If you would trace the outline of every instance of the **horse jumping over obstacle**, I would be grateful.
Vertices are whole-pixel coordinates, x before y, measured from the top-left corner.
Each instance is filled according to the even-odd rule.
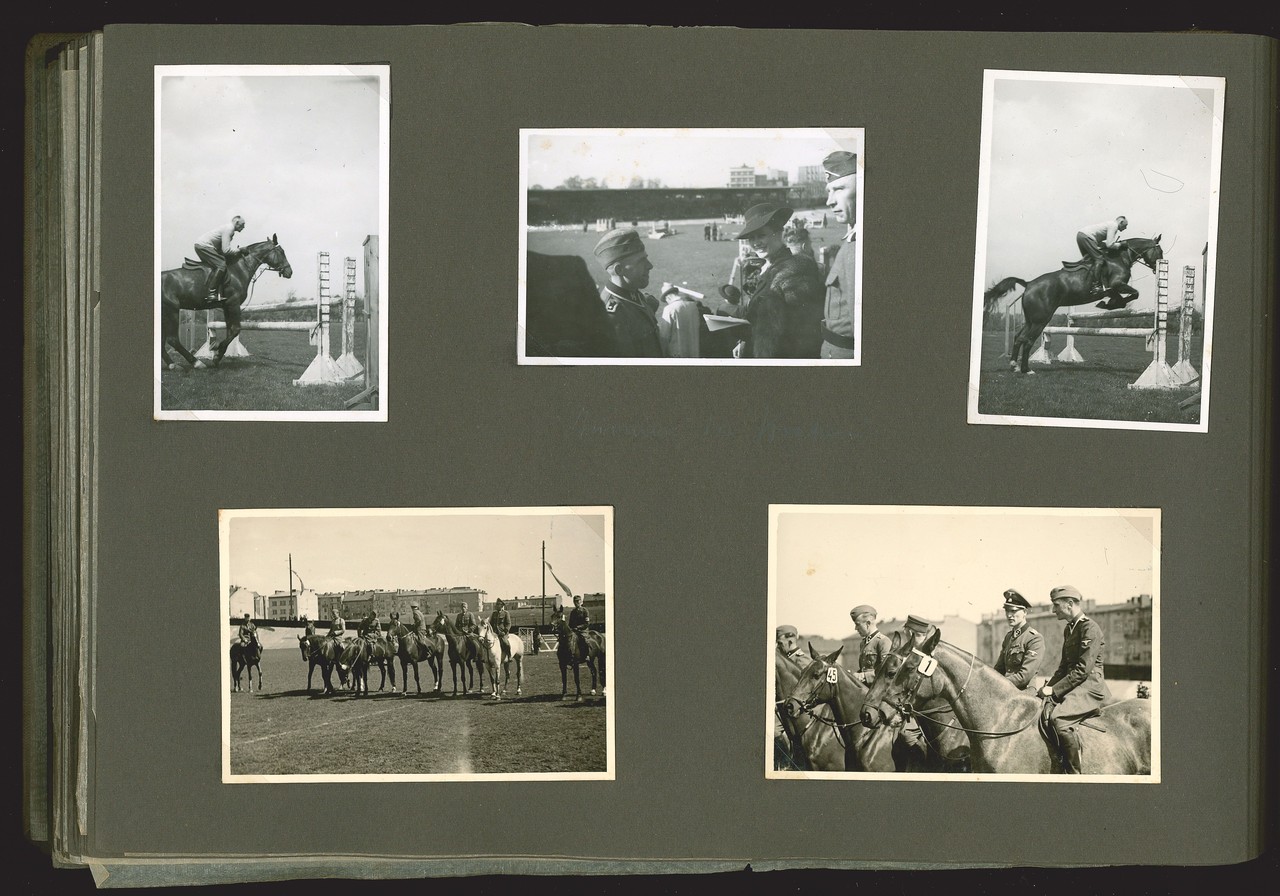
[[[209,303],[205,286],[209,274],[201,263],[189,259],[183,267],[162,271],[160,281],[161,303],[161,370],[173,368],[166,349],[173,348],[195,369],[204,369],[206,365],[185,348],[178,337],[180,310],[222,309],[226,321],[227,337],[219,343],[213,354],[212,366],[219,365],[231,341],[236,338],[241,328],[241,307],[248,297],[249,287],[263,265],[287,279],[292,276],[292,268],[274,233],[270,240],[254,243],[241,250],[233,261],[228,260],[226,276],[221,287],[224,300],[221,304]]]
[[[1029,362],[1032,345],[1041,334],[1057,309],[1096,302],[1101,307],[1112,310],[1124,307],[1140,295],[1137,290],[1128,285],[1133,265],[1140,262],[1155,271],[1156,263],[1164,257],[1158,234],[1154,239],[1135,238],[1122,241],[1116,254],[1105,256],[1102,277],[1105,288],[1100,295],[1089,292],[1089,262],[1085,260],[1064,264],[1062,269],[1041,275],[1028,282],[1016,277],[1006,277],[984,292],[987,311],[993,310],[997,301],[1017,286],[1025,287],[1021,298],[1025,322],[1016,335],[1011,353],[1010,369],[1024,374],[1030,373]]]

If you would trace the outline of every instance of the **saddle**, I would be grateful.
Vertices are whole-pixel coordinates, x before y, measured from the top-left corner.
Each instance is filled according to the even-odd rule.
[[[184,258],[182,269],[190,271],[204,271],[207,275],[211,271],[203,262],[197,259],[188,258]]]

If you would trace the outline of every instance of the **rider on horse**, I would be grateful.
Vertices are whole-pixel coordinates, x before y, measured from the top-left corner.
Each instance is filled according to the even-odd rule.
[[[1030,691],[1044,650],[1044,638],[1027,623],[1026,611],[1031,607],[1029,601],[1014,589],[1007,589],[1004,593],[1003,609],[1010,629],[1004,638],[994,669],[1016,687],[1024,691]]]
[[[590,624],[590,616],[586,608],[582,606],[582,595],[573,595],[574,606],[568,617],[568,626],[578,637],[582,643],[584,656],[589,653],[589,643],[585,636]]]
[[[1098,711],[1112,698],[1103,673],[1103,632],[1098,623],[1085,616],[1081,608],[1082,596],[1079,590],[1069,585],[1052,589],[1050,596],[1055,616],[1066,621],[1060,664],[1038,695],[1045,698],[1049,720],[1057,734],[1062,756],[1064,773],[1082,773],[1080,746],[1075,724]]]
[[[345,632],[345,622],[342,617],[340,610],[337,610],[333,619],[327,637],[336,640],[340,639]]]
[[[236,253],[231,243],[236,234],[244,229],[245,223],[241,216],[237,215],[232,218],[230,225],[213,229],[199,238],[194,245],[195,253],[211,270],[208,281],[208,301],[214,303],[220,302],[218,291],[226,275],[228,257]]]
[[[865,686],[870,687],[874,682],[876,669],[885,656],[892,652],[892,646],[888,637],[877,629],[877,610],[869,605],[859,605],[850,610],[850,616],[861,639],[858,666],[858,671],[851,673],[852,678]]]
[[[424,638],[424,633],[425,619],[417,604],[411,604],[410,608],[412,616],[412,627],[415,634],[421,642]]]
[[[509,614],[505,608],[505,602],[499,598],[489,620],[489,625],[497,635],[501,645],[501,656],[504,661],[510,658],[510,647],[508,637],[511,622]]]
[[[243,618],[243,622],[239,625],[238,632],[238,637],[240,645],[244,647],[255,645],[261,650],[261,644],[257,633],[257,629],[251,618],[251,613],[245,612]]]
[[[1126,216],[1120,215],[1113,220],[1105,221],[1084,228],[1077,233],[1076,239],[1078,247],[1083,257],[1091,262],[1089,279],[1091,293],[1101,294],[1107,286],[1101,282],[1101,272],[1105,263],[1105,252],[1117,248],[1120,244],[1119,233],[1127,228],[1128,222]]]

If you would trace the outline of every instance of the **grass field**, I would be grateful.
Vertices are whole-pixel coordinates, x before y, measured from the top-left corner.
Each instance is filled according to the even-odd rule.
[[[1170,390],[1132,390],[1128,388],[1149,365],[1152,355],[1144,349],[1143,339],[1091,336],[1075,336],[1076,347],[1085,360],[1084,364],[1032,364],[1033,377],[1010,372],[1004,353],[1004,333],[983,333],[978,406],[979,412],[989,415],[1029,416],[1163,423],[1198,424],[1200,416],[1199,402],[1184,411],[1178,403],[1192,393],[1195,387]],[[1203,339],[1198,333],[1192,344],[1193,366],[1202,371]],[[1168,337],[1168,364],[1176,363],[1176,331]],[[1063,348],[1065,336],[1054,336],[1051,351],[1055,354]]]
[[[321,674],[316,670],[311,691],[305,690],[307,666],[297,649],[266,649],[262,662],[265,691],[231,693],[230,765],[232,774],[456,774],[582,772],[607,772],[606,705],[604,696],[589,697],[590,673],[582,667],[584,701],[575,704],[571,669],[568,678],[569,699],[562,701],[559,667],[553,650],[524,657],[524,694],[516,697],[513,667],[509,696],[498,700],[475,694],[455,697],[432,694],[434,679],[426,663],[419,664],[423,695],[402,696],[401,690],[377,692],[380,674],[376,667],[370,669],[370,697],[356,697],[343,690],[339,696],[320,696]],[[452,694],[452,677],[446,664],[442,693]],[[397,662],[397,685],[402,684]]]
[[[295,386],[292,381],[303,374],[316,355],[316,347],[310,344],[306,332],[286,331],[244,330],[240,339],[251,357],[225,358],[217,369],[192,369],[173,352],[178,368],[161,372],[161,407],[165,410],[339,411],[345,409],[344,401],[363,391],[363,376],[344,384]],[[355,357],[363,366],[366,362],[364,349],[366,323],[358,318],[355,327]],[[331,356],[336,358],[341,352],[340,316],[334,316],[330,331]],[[286,313],[261,318],[273,320],[290,319]]]

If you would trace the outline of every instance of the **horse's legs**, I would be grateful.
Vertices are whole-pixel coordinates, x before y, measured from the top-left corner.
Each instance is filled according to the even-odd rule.
[[[522,657],[516,657],[515,661],[517,677],[517,688],[516,692],[519,697],[522,693]]]
[[[574,661],[573,665],[573,669],[575,681],[575,702],[581,702],[580,670],[580,664]]]

